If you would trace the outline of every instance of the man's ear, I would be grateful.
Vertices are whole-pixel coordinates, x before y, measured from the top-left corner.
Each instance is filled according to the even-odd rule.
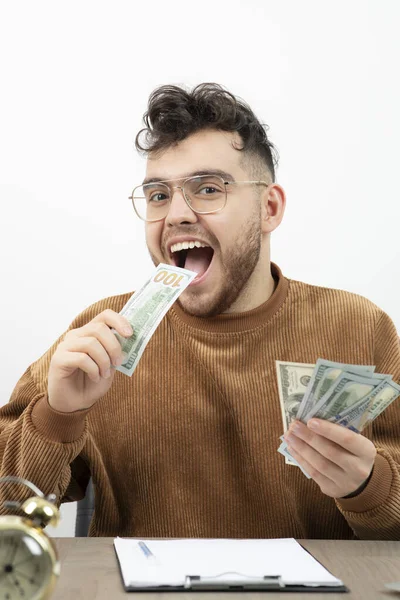
[[[263,233],[270,233],[278,227],[282,220],[284,214],[286,203],[286,196],[282,187],[277,184],[273,183],[264,188],[261,197],[261,227]]]

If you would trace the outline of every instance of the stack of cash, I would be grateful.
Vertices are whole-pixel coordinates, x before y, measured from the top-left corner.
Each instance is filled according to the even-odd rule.
[[[330,421],[346,427],[359,433],[391,404],[400,394],[400,386],[392,380],[392,376],[375,373],[375,367],[337,363],[318,358],[317,365],[276,361],[278,378],[278,387],[285,433],[293,420],[299,420],[306,424],[313,417]],[[299,466],[287,449],[287,445],[283,437],[278,452],[284,455],[287,463]]]

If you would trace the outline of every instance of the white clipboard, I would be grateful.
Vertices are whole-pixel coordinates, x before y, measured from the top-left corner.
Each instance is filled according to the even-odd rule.
[[[123,584],[126,591],[185,591],[225,591],[244,590],[277,591],[312,591],[343,592],[348,591],[342,582],[330,573],[292,538],[267,540],[185,539],[162,540],[130,538],[115,538],[114,545],[121,572]]]

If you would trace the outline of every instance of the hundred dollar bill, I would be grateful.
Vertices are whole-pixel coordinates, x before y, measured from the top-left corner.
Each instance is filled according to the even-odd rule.
[[[276,361],[277,377],[279,397],[283,424],[283,430],[286,432],[290,424],[296,417],[301,402],[311,378],[315,365],[313,364],[308,364],[280,361]],[[296,464],[293,459],[284,454],[286,464]]]
[[[123,364],[115,368],[128,376],[132,376],[145,348],[158,325],[173,303],[197,275],[196,272],[174,266],[160,263],[152,276],[142,287],[132,295],[120,312],[131,324],[134,334],[129,338],[125,338],[114,332],[122,347],[124,359]]]
[[[368,366],[352,365],[337,363],[323,359],[318,359],[309,385],[298,411],[297,419],[305,421],[306,417],[319,400],[332,388],[340,376],[345,372],[356,373],[356,374],[373,373],[375,366]]]
[[[373,390],[380,386],[383,380],[390,380],[391,376],[376,374],[371,374],[371,378],[367,378],[353,373],[343,372],[335,382],[334,386],[314,405],[309,413],[303,418],[306,422],[313,417],[328,420],[336,420],[340,414],[363,399],[370,395]]]
[[[339,424],[359,433],[387,408],[390,404],[400,396],[400,385],[392,381],[383,381],[380,386],[373,391],[367,398],[341,415],[340,419],[336,421]]]
[[[283,423],[284,432],[286,432],[291,422],[296,419],[299,407],[309,384],[316,364],[297,363],[281,361],[276,361],[277,376],[279,397]]]

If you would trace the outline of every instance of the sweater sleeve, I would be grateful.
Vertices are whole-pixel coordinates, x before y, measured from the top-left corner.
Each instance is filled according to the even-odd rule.
[[[16,476],[27,479],[34,484],[45,494],[56,493],[58,505],[62,501],[79,499],[83,497],[89,476],[84,465],[78,456],[84,445],[87,433],[86,420],[86,411],[67,414],[54,411],[47,402],[46,381],[35,381],[34,371],[40,366],[35,362],[23,375],[15,387],[9,403],[0,408],[0,476]],[[4,514],[8,511],[3,507],[4,500],[10,499],[22,502],[31,492],[24,486],[2,482],[0,486],[0,514]],[[42,369],[47,369],[55,346],[38,361]],[[71,478],[74,470],[75,478]]]
[[[365,489],[356,497],[336,501],[338,507],[359,539],[394,540],[400,540],[400,438],[399,434],[400,414],[400,398],[397,398],[370,426],[370,437],[377,448],[377,455],[371,479]],[[400,383],[400,343],[394,324],[385,313],[381,313],[375,332],[374,355],[377,372],[392,375],[395,382]]]
[[[56,493],[58,503],[83,499],[90,474],[88,466],[80,455],[88,437],[88,427],[87,416],[91,409],[69,413],[64,413],[53,410],[47,400],[47,376],[51,359],[58,345],[64,337],[64,333],[43,356],[27,369],[17,384],[8,403],[0,409],[0,476],[16,476],[27,479],[34,484],[45,494]],[[89,307],[74,320],[68,330],[83,326],[107,307],[119,311],[126,297],[120,296],[103,300]],[[27,487],[12,483],[1,483],[0,488],[0,514],[7,512],[3,505],[4,500],[10,499],[22,502],[30,493]]]

